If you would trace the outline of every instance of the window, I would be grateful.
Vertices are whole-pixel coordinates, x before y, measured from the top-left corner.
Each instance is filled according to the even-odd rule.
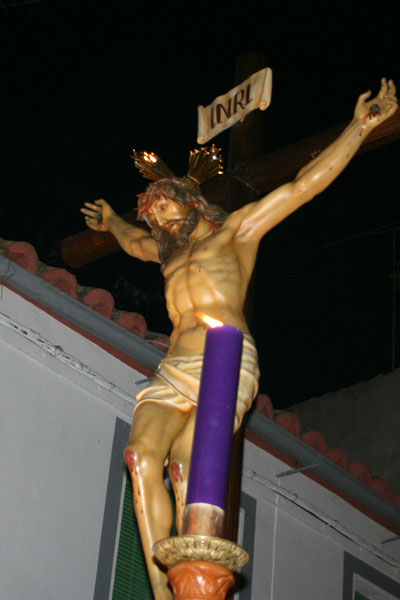
[[[113,593],[112,600],[152,600],[153,597],[139,535],[138,527],[133,506],[133,498],[132,483],[129,475],[126,480],[120,535],[115,573]]]
[[[357,591],[355,591],[354,596],[354,600],[371,600],[371,599]]]
[[[123,505],[122,517],[115,574],[112,600],[152,600],[153,596],[149,579],[147,573],[147,569],[141,544],[137,521],[135,516],[133,504],[133,494],[131,478],[127,476]],[[176,535],[176,526],[174,522],[171,535]],[[174,498],[171,491],[171,499],[174,505]]]

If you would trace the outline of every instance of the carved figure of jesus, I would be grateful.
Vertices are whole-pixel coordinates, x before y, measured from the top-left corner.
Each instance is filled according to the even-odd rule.
[[[169,495],[163,480],[164,465],[168,462],[176,500],[178,533],[181,528],[185,499],[206,328],[198,314],[203,313],[243,331],[245,336],[235,424],[236,431],[257,392],[258,370],[256,351],[243,312],[246,292],[256,259],[258,247],[263,236],[288,216],[325,189],[345,168],[371,130],[391,116],[397,108],[394,82],[383,79],[377,98],[370,99],[371,91],[359,96],[352,120],[341,136],[303,168],[292,182],[283,185],[262,198],[227,216],[219,207],[208,205],[197,187],[186,178],[163,179],[151,184],[145,194],[139,195],[139,217],[145,219],[150,227],[150,232],[129,224],[119,217],[104,199],[86,204],[82,209],[88,226],[97,231],[110,231],[127,253],[141,260],[161,263],[164,277],[167,308],[173,326],[170,349],[147,388],[139,393],[129,443],[124,452],[133,482],[135,509],[151,582],[156,600],[168,600],[172,597],[165,574],[153,561],[152,548],[155,542],[170,535],[173,517]]]

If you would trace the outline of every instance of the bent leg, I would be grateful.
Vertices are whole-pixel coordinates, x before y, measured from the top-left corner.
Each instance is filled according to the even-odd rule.
[[[136,409],[129,442],[125,452],[125,458],[131,474],[134,493],[134,504],[149,575],[156,600],[169,600],[173,597],[167,586],[167,577],[158,567],[154,561],[152,551],[153,544],[161,539],[169,536],[173,520],[172,508],[169,494],[165,487],[163,475],[164,462],[170,451],[171,445],[184,426],[188,416],[173,407],[151,402],[143,402]]]
[[[182,531],[182,521],[186,498],[191,456],[196,416],[196,408],[193,408],[183,428],[172,445],[170,452],[170,467],[169,465],[170,478],[173,486],[176,502],[176,521],[179,535]]]

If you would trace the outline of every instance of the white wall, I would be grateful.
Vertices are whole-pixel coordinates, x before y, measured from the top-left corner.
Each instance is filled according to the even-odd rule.
[[[116,417],[130,423],[134,395],[145,384],[135,385],[143,376],[8,289],[2,287],[0,295],[0,478],[0,600],[91,600],[94,593]],[[394,534],[379,525],[338,497],[300,473],[280,478],[276,475],[288,469],[287,465],[246,441],[242,490],[256,503],[251,600],[343,600],[344,553],[354,556],[395,582],[400,582],[400,541],[380,545]]]
[[[393,533],[375,522],[342,499],[300,473],[278,478],[277,474],[288,471],[289,467],[250,442],[246,442],[245,449],[242,490],[257,500],[257,504],[252,581],[252,600],[287,600],[294,598],[301,600],[343,600],[344,554],[349,553],[400,584],[400,540],[382,546],[381,542],[393,537]]]
[[[135,381],[145,378],[81,336],[9,290],[3,287],[0,302],[0,387],[1,392],[0,437],[0,600],[87,600],[93,597],[111,454],[116,417],[129,421],[132,413],[132,401],[129,396],[135,388]],[[118,395],[108,388],[116,385]],[[59,361],[62,356],[68,356],[66,361]]]

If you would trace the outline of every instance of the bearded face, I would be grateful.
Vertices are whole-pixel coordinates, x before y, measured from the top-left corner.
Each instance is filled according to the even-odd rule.
[[[188,244],[189,238],[199,222],[200,214],[213,230],[219,229],[228,215],[220,206],[209,204],[201,194],[200,189],[187,178],[169,178],[156,181],[148,186],[146,192],[138,195],[138,220],[145,220],[151,229],[153,238],[158,242],[160,260],[164,263],[168,261],[174,249],[184,247]]]
[[[167,221],[165,225],[161,225],[155,221],[149,220],[152,235],[158,244],[160,258],[164,264],[168,260],[176,248],[183,248],[188,245],[190,236],[196,228],[199,221],[199,214],[196,209],[190,208],[187,216]]]

